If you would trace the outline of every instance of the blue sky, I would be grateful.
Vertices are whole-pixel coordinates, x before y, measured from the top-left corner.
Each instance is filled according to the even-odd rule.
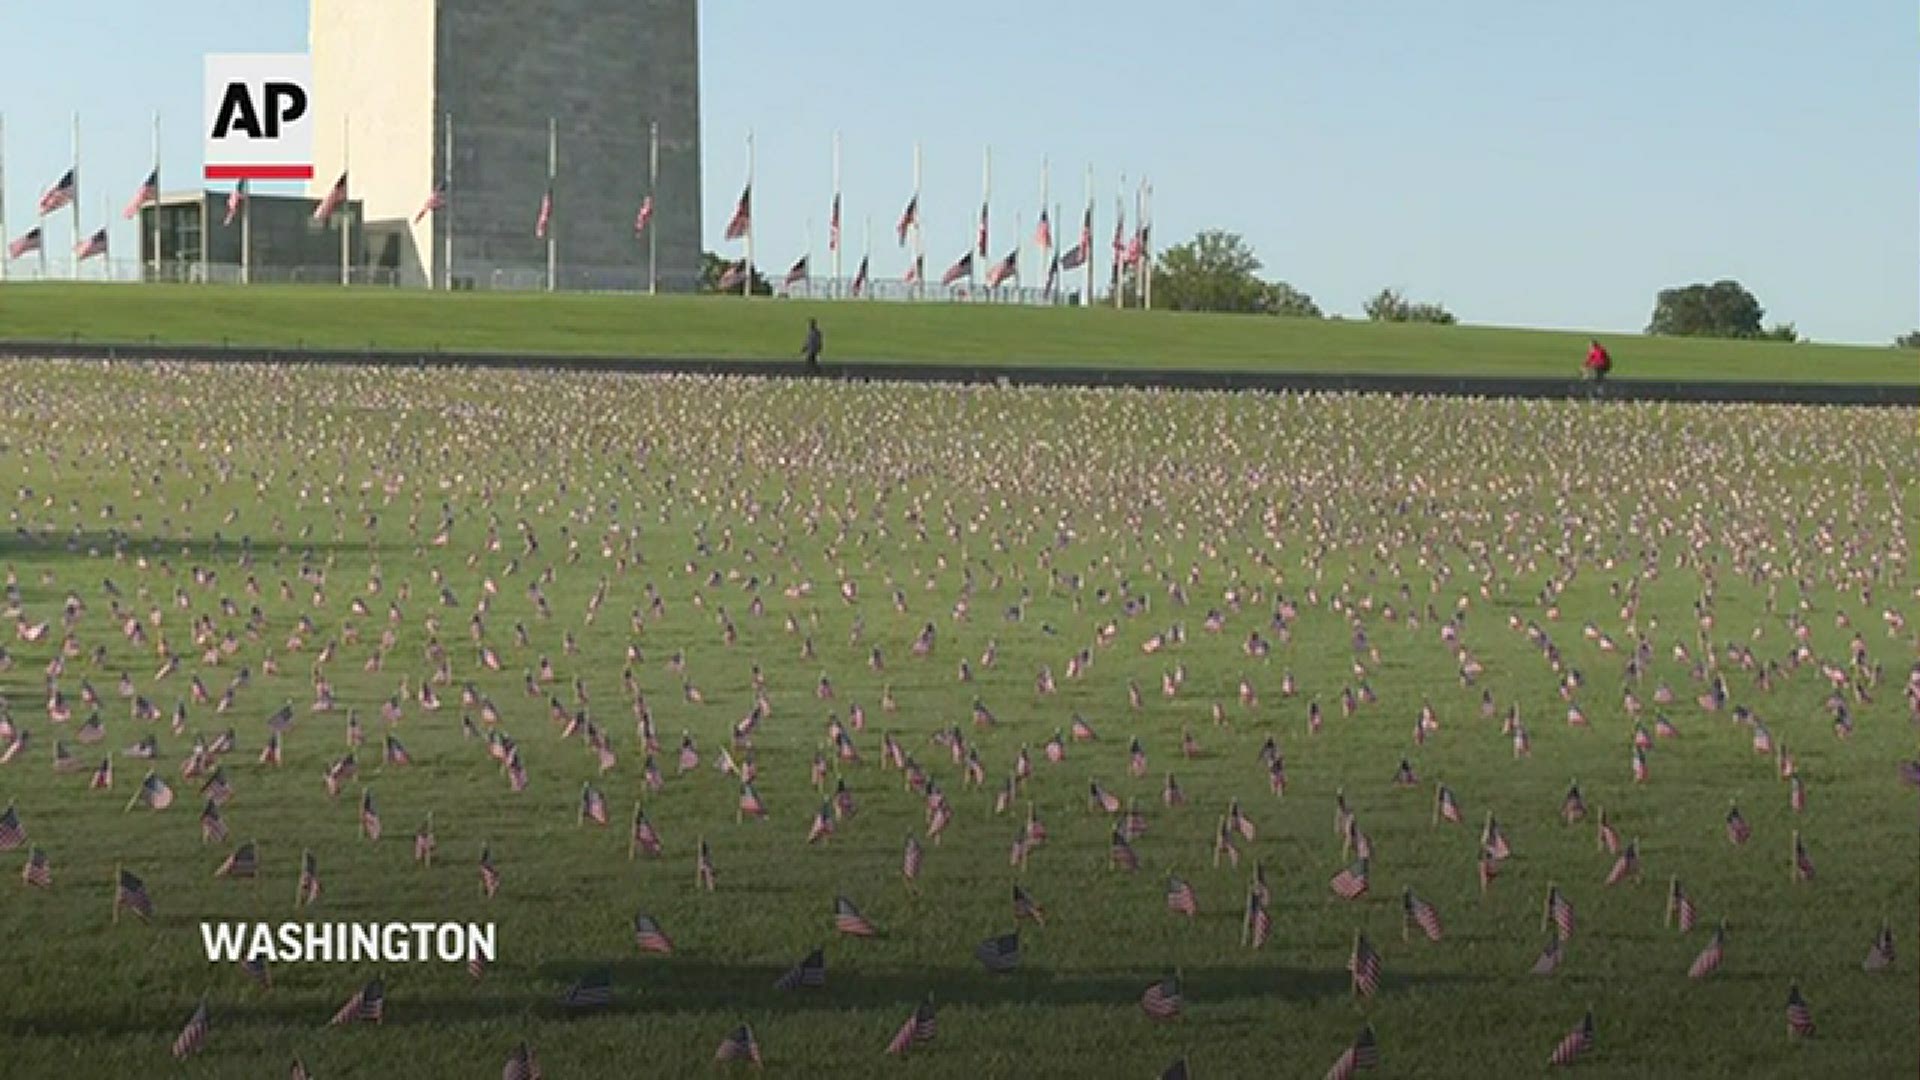
[[[1734,276],[1778,318],[1819,340],[1881,343],[1920,324],[1920,200],[1915,196],[1920,83],[1914,6],[1906,0],[1611,0],[1607,3],[1387,0],[1217,0],[1184,6],[1133,0],[901,4],[896,0],[836,0],[807,5],[766,2],[701,4],[706,233],[713,249],[744,175],[744,132],[756,130],[758,262],[777,271],[802,251],[811,218],[816,269],[824,268],[831,132],[841,131],[849,245],[857,251],[863,218],[872,217],[877,274],[896,277],[904,263],[890,230],[910,187],[911,144],[924,144],[928,260],[935,272],[967,247],[980,195],[982,147],[993,146],[995,249],[1035,222],[1042,156],[1053,162],[1052,197],[1076,217],[1088,163],[1096,169],[1098,235],[1108,234],[1117,175],[1153,178],[1156,240],[1163,245],[1211,226],[1242,232],[1277,277],[1347,315],[1384,284],[1446,304],[1468,322],[1632,331],[1644,325],[1659,287]],[[305,50],[307,6],[294,0],[79,0],[0,6],[0,111],[5,112],[8,227],[18,233],[39,191],[66,166],[72,112],[81,113],[87,227],[110,212],[118,251],[134,243],[118,212],[148,167],[152,109],[164,116],[169,189],[198,176],[201,57],[205,52]]]

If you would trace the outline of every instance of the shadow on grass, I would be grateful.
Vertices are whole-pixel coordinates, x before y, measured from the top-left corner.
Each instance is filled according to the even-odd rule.
[[[831,959],[825,988],[781,992],[772,986],[787,968],[753,964],[722,964],[657,956],[610,962],[556,961],[538,967],[539,991],[498,972],[462,996],[436,989],[419,997],[409,993],[404,972],[388,983],[384,1026],[437,1025],[533,1017],[545,1021],[611,1016],[724,1014],[729,1017],[859,1009],[906,1013],[931,993],[938,1005],[983,1008],[1007,1006],[1082,1006],[1135,1007],[1145,989],[1164,973],[1152,971],[1055,974],[1038,962],[1006,975],[955,969],[835,971]],[[1351,987],[1346,971],[1275,967],[1183,967],[1182,990],[1190,1007],[1247,1001],[1309,1002],[1347,997]],[[158,1016],[22,1015],[0,1020],[0,1030],[7,1038],[141,1034],[169,1038],[193,1009],[193,1001],[182,998]],[[213,995],[209,1007],[216,1024],[238,1027],[275,1026],[323,1028],[337,1006],[237,989]],[[611,1006],[584,1010],[566,1010],[557,1000],[569,983],[590,971],[611,971],[614,996]],[[1386,973],[1379,994],[1387,999],[1413,988],[1476,982],[1476,977],[1450,974],[1410,976]],[[351,992],[350,979],[339,988],[342,1002]]]

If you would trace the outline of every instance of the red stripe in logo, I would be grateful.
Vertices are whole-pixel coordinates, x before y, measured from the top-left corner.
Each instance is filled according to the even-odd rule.
[[[265,164],[209,164],[204,167],[204,178],[210,180],[311,180],[314,174],[313,165]]]

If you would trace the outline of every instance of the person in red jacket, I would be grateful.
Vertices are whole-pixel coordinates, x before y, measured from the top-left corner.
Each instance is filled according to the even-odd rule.
[[[1612,365],[1611,357],[1605,348],[1597,341],[1591,341],[1584,366],[1588,378],[1597,383],[1602,382],[1610,372]]]

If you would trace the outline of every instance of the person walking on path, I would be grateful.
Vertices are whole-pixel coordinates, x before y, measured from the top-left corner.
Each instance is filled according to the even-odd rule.
[[[1590,341],[1590,345],[1584,365],[1587,378],[1597,384],[1603,383],[1611,370],[1612,362],[1608,351],[1597,341]]]
[[[805,362],[806,371],[810,376],[822,373],[819,359],[823,345],[823,337],[816,319],[810,318],[806,338],[801,352]]]

